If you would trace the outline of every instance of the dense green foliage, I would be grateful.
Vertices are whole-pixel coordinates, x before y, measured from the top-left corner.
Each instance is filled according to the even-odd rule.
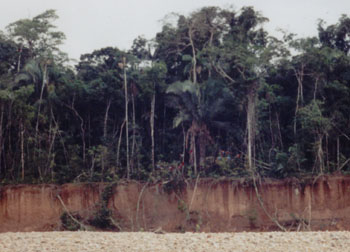
[[[350,17],[341,16],[338,23],[328,26],[323,21],[318,25],[319,36],[298,39],[287,33],[282,41],[272,37],[263,28],[263,23],[269,21],[249,6],[238,11],[226,10],[215,7],[206,7],[187,16],[178,15],[176,24],[165,24],[154,40],[148,41],[141,37],[136,38],[129,51],[122,51],[114,47],[101,48],[83,56],[74,68],[67,66],[67,56],[58,49],[66,37],[52,24],[57,17],[54,10],[49,10],[31,19],[23,19],[8,25],[6,32],[0,32],[0,178],[2,183],[17,182],[24,183],[94,181],[112,181],[118,178],[132,178],[141,180],[203,176],[244,176],[254,171],[262,176],[283,177],[297,174],[341,172],[350,171]]]

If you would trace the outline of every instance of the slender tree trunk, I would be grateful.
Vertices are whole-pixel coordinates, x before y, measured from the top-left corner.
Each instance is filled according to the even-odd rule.
[[[95,159],[96,161],[95,157],[95,153],[94,155],[93,153],[92,158],[90,169],[90,178],[92,178],[94,173]]]
[[[190,26],[188,33],[191,47],[192,49],[192,73],[193,83],[196,84],[197,82],[197,67],[196,52],[192,36],[192,27]]]
[[[22,119],[20,123],[21,139],[21,170],[22,170],[21,174],[22,182],[24,179],[24,153],[23,132],[22,130],[23,126]],[[21,72],[20,71],[21,59],[23,45],[20,46],[20,47],[18,59],[17,66],[17,73]],[[2,128],[3,113],[2,113],[1,118],[1,128]],[[2,145],[0,147],[0,157],[1,157],[1,153]],[[1,170],[1,159],[0,160],[0,172]],[[2,138],[2,130],[1,130],[1,134],[0,138]],[[3,112],[3,106],[2,108],[2,112]],[[0,143],[2,142],[1,140]]]
[[[43,173],[45,177],[49,172],[50,168],[49,163],[50,165],[51,151],[49,146],[51,146],[51,142],[53,134],[52,125],[52,118],[50,118],[50,120],[48,134],[45,144],[46,144],[43,149],[47,150],[48,148],[49,152],[47,154],[46,159],[47,157],[46,163],[47,164],[43,165]],[[50,112],[52,109],[53,108],[50,108]]]
[[[199,160],[200,168],[204,168],[205,164],[206,150],[206,140],[204,136],[202,135],[201,135],[202,133],[201,132],[198,140],[199,140]]]
[[[44,90],[47,80],[47,65],[45,62],[43,72],[43,77],[41,89],[39,100],[38,112],[36,124],[35,131],[35,140],[37,140],[38,131],[39,123],[39,119],[41,111],[41,106],[43,95]]]
[[[127,58],[123,57],[123,62],[124,76],[124,80],[125,98],[125,118],[126,136],[126,152],[127,170],[127,177],[129,180],[130,175],[130,171],[129,156],[129,143],[128,124],[128,90],[127,86],[126,69],[126,59]]]
[[[4,111],[4,103],[1,103],[0,121],[0,173],[1,175],[2,167],[2,158],[3,142],[3,127]]]
[[[109,114],[109,110],[111,105],[111,97],[107,102],[105,116],[104,115],[103,132],[103,139],[104,143],[103,148],[101,162],[101,169],[102,169],[101,173],[103,174],[105,169],[106,158],[107,152],[106,142],[107,138],[107,127]]]
[[[12,156],[12,136],[11,132],[12,122],[12,114],[13,100],[10,101],[8,112],[8,116],[5,133],[5,137],[7,136],[8,147],[4,154],[5,155],[4,168],[6,171],[10,169],[11,163],[13,159]],[[2,140],[5,141],[7,140]]]
[[[271,106],[269,103],[269,124],[271,139],[271,146],[269,152],[269,162],[271,162],[271,154],[272,152],[275,148],[275,139],[273,127],[272,122],[272,117]]]
[[[66,106],[72,110],[75,115],[80,121],[81,136],[82,140],[83,150],[82,149],[83,163],[84,167],[85,167],[86,161],[86,147],[85,132],[84,121],[83,119],[75,108],[74,105],[75,100],[75,96],[73,96],[72,104],[70,106],[66,105]]]
[[[21,72],[20,71],[21,63],[21,59],[23,46],[22,43],[19,50],[19,53],[17,65],[17,73]]]
[[[64,156],[65,158],[66,164],[69,168],[69,163],[68,152],[65,146],[65,145],[62,134],[60,132],[58,122],[56,120],[52,110],[51,109],[51,113],[52,119],[55,125],[57,134],[59,135],[61,144],[63,149]]]
[[[193,40],[192,35],[192,25],[190,25],[188,32],[188,34],[192,51],[192,74],[193,82],[196,86],[197,82],[197,68],[196,51]],[[196,133],[193,131],[191,135],[191,141],[192,149],[191,147],[193,157],[194,171],[195,174],[199,173],[198,172],[197,164],[196,141]],[[201,97],[200,96],[200,92],[198,92],[197,95],[199,103],[197,104],[200,104]],[[195,128],[199,126],[197,125],[194,126],[192,122],[192,128],[196,130]]]
[[[313,96],[313,100],[316,100],[317,93],[318,87],[319,78],[321,77],[317,76],[315,82],[314,92]]]
[[[41,106],[43,98],[43,94],[44,90],[47,80],[47,65],[45,61],[44,66],[43,73],[43,77],[42,82],[40,95],[39,100],[38,111],[36,124],[35,129],[35,142],[36,148],[40,149],[39,150],[38,154],[39,162],[37,162],[39,176],[42,178],[42,170],[40,158],[40,151],[41,147],[40,144],[40,140],[38,139],[39,127],[39,123],[41,111]]]
[[[109,110],[111,105],[111,100],[112,102],[111,98],[109,99],[108,99],[106,107],[106,110],[104,118],[103,134],[104,140],[105,141],[107,137],[107,127],[109,114]]]
[[[337,138],[337,170],[339,170],[340,164],[340,146],[339,135]]]
[[[24,140],[23,134],[24,132],[22,119],[20,123],[21,137],[21,163],[22,173],[21,178],[22,176],[22,182],[24,179]],[[17,73],[19,73],[20,72],[21,62],[22,51],[23,45],[21,44],[19,51],[19,53],[17,65]],[[2,128],[3,113],[2,113],[1,118],[1,128]],[[0,146],[0,158],[1,156],[1,150],[2,146]],[[0,172],[1,170],[1,159],[0,161]],[[1,130],[1,134],[0,138],[2,138],[2,130]],[[2,112],[3,112],[3,106],[2,108]],[[3,141],[0,141],[0,145],[1,143]]]
[[[247,116],[247,130],[248,134],[247,149],[248,162],[248,166],[250,170],[255,171],[255,148],[256,126],[256,121],[255,117],[256,111],[256,95],[257,81],[254,81],[250,87],[248,94]]]
[[[90,111],[89,111],[87,119],[87,127],[88,133],[87,138],[88,138],[87,140],[88,148],[92,147],[91,146],[91,116]]]
[[[194,168],[194,174],[197,174],[198,171],[197,166],[197,151],[196,142],[196,138],[198,127],[198,126],[197,122],[193,121],[192,120],[192,124],[190,130],[189,128],[187,135],[192,138],[190,138],[190,164],[192,164]]]
[[[278,113],[276,111],[276,116],[278,131],[279,138],[281,146],[281,149],[283,149],[283,142],[281,130],[280,124],[279,117]]]
[[[199,140],[198,138],[199,144],[199,160],[200,168],[204,168],[205,167],[206,153],[206,147],[208,143],[208,141],[212,141],[207,127],[204,123],[200,125],[199,132]]]
[[[122,124],[120,129],[120,133],[118,142],[117,151],[117,156],[116,163],[117,167],[120,167],[120,149],[122,137],[123,129],[126,121],[124,120]],[[114,168],[114,174],[116,174],[116,170]]]
[[[297,113],[298,115],[299,108],[303,103],[303,87],[304,69],[304,64],[302,64],[301,67],[301,69],[297,71],[297,70],[294,69],[294,72],[297,79],[298,85],[297,95],[296,104],[295,114],[294,123],[294,135],[296,135]]]
[[[182,127],[183,137],[183,150],[182,159],[183,165],[185,161],[186,147],[186,136],[185,129],[183,123],[181,123]]]
[[[320,134],[318,135],[318,139],[316,143],[317,152],[316,157],[315,164],[315,168],[319,167],[319,170],[322,175],[324,171],[324,159],[323,142],[323,136],[324,135]]]
[[[53,179],[53,170],[52,163],[54,160],[54,155],[52,153],[54,148],[54,144],[56,139],[56,136],[58,132],[58,130],[57,126],[54,127],[50,130],[53,131],[50,138],[48,153],[48,157],[46,166],[47,174],[48,172],[51,176],[51,179]]]
[[[166,116],[166,107],[164,104],[163,107],[164,105],[163,110],[163,121],[162,125],[163,123],[162,127],[163,126],[162,131],[161,146],[163,150],[164,148],[164,140],[165,132],[165,128],[166,124],[165,126]]]
[[[24,149],[24,125],[22,119],[20,121],[20,128],[21,144],[20,142],[21,146],[21,179],[23,182],[24,178],[25,174],[24,175],[25,171],[25,166]]]
[[[326,161],[327,171],[330,171],[330,167],[329,152],[329,145],[328,134],[326,134],[326,147],[325,151]]]
[[[196,148],[197,150],[196,145],[196,138],[194,134],[192,134],[192,138],[193,150],[193,157],[194,169],[194,173],[196,176],[198,172],[197,163],[197,155]]]
[[[152,97],[151,106],[150,123],[151,130],[152,152],[151,156],[152,162],[152,166],[153,172],[155,169],[155,149],[154,132],[154,126],[155,108],[155,89]]]
[[[133,111],[132,116],[132,134],[133,132],[132,140],[131,157],[130,168],[132,173],[134,172],[135,166],[135,155],[136,137],[136,125],[135,104],[134,93],[133,91],[131,95],[132,101],[132,107]]]

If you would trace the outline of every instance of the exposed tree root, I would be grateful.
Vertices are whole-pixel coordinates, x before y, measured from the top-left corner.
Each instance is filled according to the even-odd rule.
[[[75,217],[71,215],[69,211],[65,205],[61,197],[60,196],[60,195],[55,196],[57,197],[64,209],[67,214],[73,221],[79,225],[81,229],[85,231],[88,230],[86,226],[82,223],[78,221]]]
[[[141,202],[142,195],[147,186],[148,186],[149,182],[149,180],[143,187],[139,195],[138,202],[137,201],[136,216],[136,224],[138,229],[139,227],[139,217],[138,219],[139,214],[140,200]]]
[[[264,204],[264,201],[263,201],[258,189],[256,181],[256,178],[253,170],[252,173],[253,183],[256,195],[258,200],[261,207],[265,213],[269,218],[269,219],[275,223],[277,227],[281,229],[282,231],[286,232],[287,230],[284,226],[280,224],[276,218],[271,215],[270,214],[267,210]]]
[[[196,180],[194,189],[191,200],[188,210],[191,211],[191,208],[194,198],[197,188],[199,176],[199,172],[196,179]]]

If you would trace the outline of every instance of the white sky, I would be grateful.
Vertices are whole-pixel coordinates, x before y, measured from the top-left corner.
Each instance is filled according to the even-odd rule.
[[[115,46],[121,49],[129,49],[134,38],[142,34],[148,39],[153,38],[162,26],[160,21],[168,14],[172,12],[187,14],[204,6],[215,6],[224,7],[233,6],[236,11],[245,6],[252,6],[270,20],[265,26],[269,32],[276,36],[276,29],[281,28],[289,32],[296,33],[301,36],[312,36],[317,34],[317,23],[320,18],[331,24],[336,23],[342,13],[350,16],[350,0],[222,0],[0,0],[0,30],[5,30],[6,25],[23,18],[31,18],[49,9],[56,9],[59,18],[55,23],[60,31],[64,32],[67,38],[65,44],[61,47],[63,51],[67,52],[71,58],[79,59],[81,54],[108,46]]]

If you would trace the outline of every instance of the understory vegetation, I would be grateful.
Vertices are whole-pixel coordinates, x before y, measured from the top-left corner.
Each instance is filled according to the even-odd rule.
[[[187,16],[175,14],[151,40],[137,37],[127,52],[114,47],[101,48],[83,55],[74,67],[68,64],[68,56],[59,49],[66,36],[55,27],[54,22],[58,17],[54,10],[49,10],[31,19],[22,19],[8,25],[6,31],[0,33],[0,183],[24,183],[111,182],[123,178],[147,181],[172,180],[171,186],[179,187],[184,178],[209,177],[238,177],[255,175],[278,178],[350,171],[350,18],[343,14],[335,24],[318,23],[318,37],[298,38],[292,34],[285,33],[283,39],[278,39],[267,33],[262,24],[269,21],[251,7],[245,7],[237,11],[215,7],[205,7]],[[102,203],[100,215],[110,216]]]

